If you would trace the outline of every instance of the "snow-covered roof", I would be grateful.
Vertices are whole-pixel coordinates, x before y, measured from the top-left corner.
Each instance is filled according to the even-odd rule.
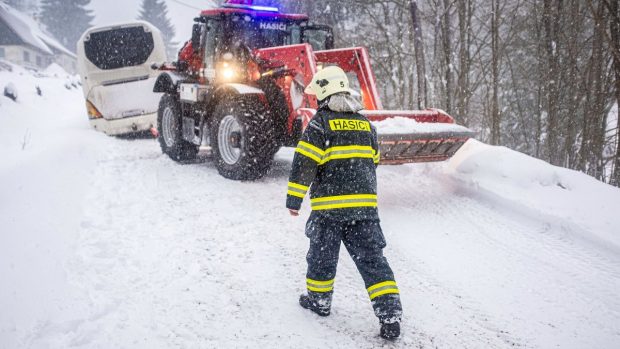
[[[0,20],[4,21],[15,33],[23,42],[48,54],[54,54],[54,50],[58,51],[75,58],[75,54],[66,48],[50,35],[44,32],[35,21],[19,11],[4,3],[0,3]]]

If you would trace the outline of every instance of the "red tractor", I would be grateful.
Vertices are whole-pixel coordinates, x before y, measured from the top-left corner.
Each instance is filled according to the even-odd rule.
[[[195,20],[192,37],[181,51],[177,62],[160,66],[161,73],[154,87],[154,92],[163,92],[158,111],[157,134],[162,151],[177,161],[187,161],[195,158],[201,145],[210,145],[220,175],[230,179],[247,180],[260,178],[269,168],[272,158],[281,146],[296,146],[303,130],[316,111],[317,103],[315,97],[304,94],[304,88],[317,70],[328,65],[338,65],[351,76],[352,86],[358,87],[365,110],[363,112],[372,123],[396,116],[412,119],[421,123],[440,123],[453,126],[453,118],[439,110],[411,111],[388,111],[382,109],[367,51],[363,47],[334,49],[332,29],[327,26],[310,24],[307,15],[281,13],[275,8],[251,5],[251,1],[228,1],[222,8],[205,10]],[[451,157],[473,133],[463,127],[427,128],[422,132],[396,132],[385,134],[378,130],[382,164],[397,164],[410,162],[441,161]]]

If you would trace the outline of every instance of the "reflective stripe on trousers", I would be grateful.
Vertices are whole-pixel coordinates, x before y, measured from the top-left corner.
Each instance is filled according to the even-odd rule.
[[[314,280],[307,278],[307,289],[314,292],[328,292],[333,290],[334,279],[329,280],[325,281]]]
[[[369,296],[371,300],[382,295],[389,294],[399,294],[399,290],[395,281],[384,281],[371,286],[367,289]]]

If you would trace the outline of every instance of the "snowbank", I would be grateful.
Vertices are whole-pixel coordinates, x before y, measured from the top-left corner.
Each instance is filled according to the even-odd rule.
[[[51,63],[43,72],[47,75],[55,77],[67,77],[71,75],[66,71],[66,70],[56,63]]]
[[[575,224],[593,235],[584,237],[598,239],[620,251],[620,216],[618,212],[620,205],[620,189],[598,181],[583,173],[559,167],[553,166],[548,163],[511,150],[507,148],[490,146],[475,140],[469,140],[448,163],[448,170],[453,177],[469,186],[500,198],[506,201],[543,214],[553,216],[566,225]]]
[[[6,63],[12,71],[0,71],[0,91],[7,85],[12,85],[18,96],[15,102],[4,96],[0,96],[0,121],[2,125],[0,129],[0,151],[3,155],[0,170],[12,166],[14,162],[18,162],[39,151],[45,151],[49,145],[47,141],[55,136],[55,130],[66,127],[67,122],[85,128],[89,128],[84,103],[74,103],[81,98],[81,90],[76,83],[76,78],[68,75],[49,76],[27,70],[17,65]],[[82,119],[75,119],[76,113],[84,115]],[[36,88],[40,89],[40,94]]]
[[[66,77],[45,77],[12,64],[11,71],[0,71],[0,90],[11,82],[19,94],[16,102],[0,95],[0,281],[0,347],[42,347],[34,344],[16,342],[16,338],[29,338],[32,329],[54,322],[58,324],[73,319],[87,308],[80,302],[75,302],[80,296],[70,282],[65,266],[68,256],[73,256],[85,194],[88,187],[89,173],[95,164],[96,154],[101,150],[92,143],[100,134],[93,132],[86,132],[89,128],[81,91],[69,84]],[[49,342],[45,347],[58,347]],[[37,85],[41,90],[41,96],[37,92]]]

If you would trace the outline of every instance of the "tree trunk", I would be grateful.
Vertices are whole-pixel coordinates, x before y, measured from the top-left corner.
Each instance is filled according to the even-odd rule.
[[[442,44],[445,69],[444,73],[445,85],[445,107],[448,114],[453,114],[452,106],[453,80],[452,64],[451,25],[451,18],[450,14],[451,0],[443,0],[443,6],[442,37]]]
[[[620,0],[607,0],[607,6],[610,13],[609,20],[609,25],[611,36],[611,41],[610,45],[613,51],[615,76],[615,93],[618,109],[620,112]],[[610,182],[615,185],[620,187],[620,114],[618,120],[618,126],[616,130],[616,149],[612,177]]]
[[[584,115],[585,118],[594,122],[590,125],[591,145],[591,157],[589,160],[591,168],[590,174],[598,179],[604,180],[605,164],[603,159],[604,155],[607,118],[606,102],[608,91],[604,83],[605,77],[605,70],[604,68],[607,63],[606,58],[603,53],[603,41],[606,34],[604,24],[595,22],[595,33],[593,45],[593,85],[592,89],[593,99],[593,104],[585,110],[591,110],[592,115]],[[604,9],[602,2],[599,8],[599,13],[603,13]]]
[[[499,98],[498,94],[499,86],[499,61],[500,57],[499,48],[499,0],[492,0],[491,40],[491,50],[492,60],[491,65],[492,73],[492,89],[491,112],[491,138],[490,143],[494,145],[499,145],[501,140],[500,137],[500,132],[501,116],[499,106]]]
[[[547,144],[548,158],[551,163],[555,165],[561,165],[559,138],[559,125],[558,114],[559,104],[558,81],[559,75],[558,48],[558,34],[560,19],[562,0],[548,0],[544,0],[543,7],[544,38],[546,47],[547,65],[548,72],[546,78],[547,119]],[[557,11],[553,11],[552,3],[557,1]]]
[[[457,0],[459,23],[459,69],[457,81],[456,96],[456,117],[463,125],[468,126],[469,122],[468,114],[469,112],[470,83],[469,77],[471,64],[471,55],[470,50],[471,40],[470,29],[471,31],[472,4],[471,0]]]
[[[428,100],[427,91],[426,74],[424,53],[421,28],[417,14],[418,10],[416,0],[412,0],[410,3],[410,11],[414,33],[414,45],[417,79],[417,86],[418,90],[417,101],[417,108],[422,109],[426,108]]]

